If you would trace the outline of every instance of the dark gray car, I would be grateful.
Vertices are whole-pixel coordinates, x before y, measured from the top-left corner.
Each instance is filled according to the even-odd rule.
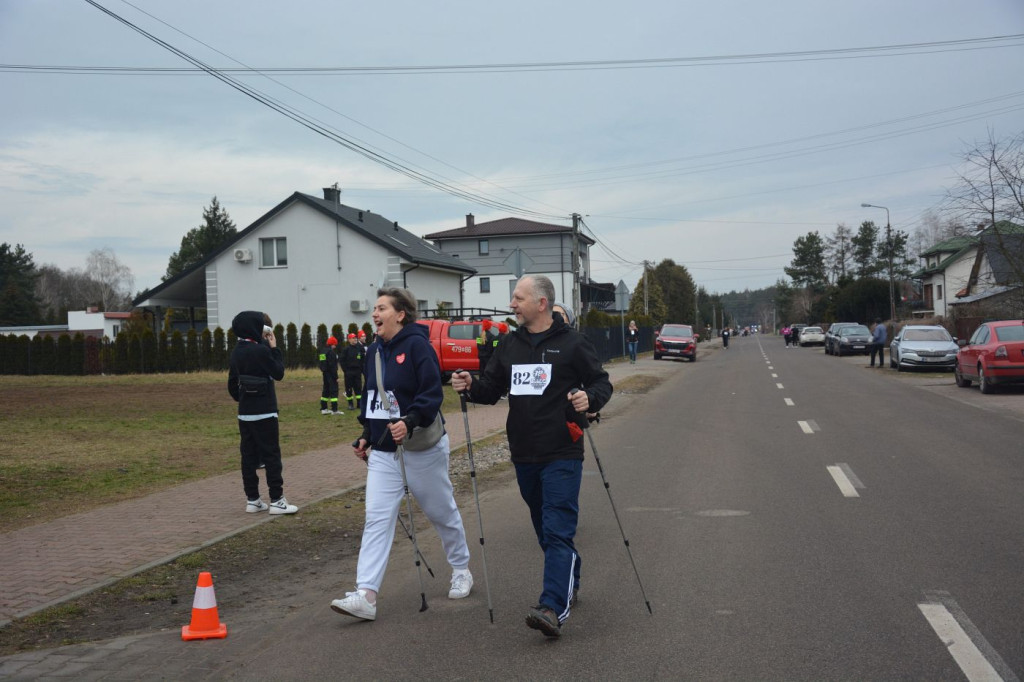
[[[825,354],[835,354],[837,345],[838,334],[841,329],[846,326],[856,326],[860,323],[846,322],[839,322],[831,324],[825,335]]]
[[[870,346],[872,339],[871,331],[864,325],[858,324],[844,326],[837,332],[836,337],[833,341],[834,353],[841,357],[848,354],[868,354],[870,350]]]

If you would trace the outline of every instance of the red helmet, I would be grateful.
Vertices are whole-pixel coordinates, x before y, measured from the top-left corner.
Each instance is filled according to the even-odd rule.
[[[349,333],[347,337],[349,339],[355,339],[356,337],[357,336],[353,333]]]
[[[482,322],[482,328],[484,332],[488,331],[492,328],[493,324],[493,322],[489,319],[484,319]]]
[[[360,329],[358,333],[358,335],[360,338],[364,338],[366,337],[366,333],[365,330]]]
[[[508,325],[504,322],[500,322],[498,325],[498,330],[500,334],[504,334],[508,333],[509,329]]]
[[[327,342],[326,340],[327,345],[331,346],[335,346],[338,342],[336,338],[332,335],[332,336],[328,337]]]

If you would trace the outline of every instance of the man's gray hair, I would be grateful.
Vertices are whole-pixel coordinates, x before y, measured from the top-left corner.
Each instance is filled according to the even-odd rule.
[[[532,289],[536,299],[545,298],[547,301],[547,309],[550,310],[555,301],[555,290],[553,282],[547,276],[541,275],[524,275],[524,279],[529,279],[532,283]]]

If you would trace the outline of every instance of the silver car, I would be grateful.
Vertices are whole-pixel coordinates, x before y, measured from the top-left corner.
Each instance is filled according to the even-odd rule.
[[[936,325],[905,325],[890,343],[890,352],[889,361],[890,367],[902,371],[909,368],[919,367],[952,370],[955,366],[958,347],[955,341],[944,327]]]

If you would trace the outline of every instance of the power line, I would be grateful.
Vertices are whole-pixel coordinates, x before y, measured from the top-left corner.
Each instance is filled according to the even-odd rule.
[[[593,70],[710,66],[735,64],[782,63],[844,59],[890,57],[1024,46],[1024,34],[1009,35],[938,41],[816,50],[658,58],[590,60],[432,65],[338,66],[330,67],[261,67],[257,69],[218,68],[221,73],[273,73],[283,75],[393,75],[459,73],[482,73],[536,71]],[[161,67],[38,65],[0,64],[0,70],[43,73],[124,75],[128,74],[165,75],[201,74],[205,68]]]
[[[153,42],[195,66],[230,87],[316,133],[374,162],[400,174],[453,196],[475,203],[518,214],[542,218],[566,219],[564,215],[548,214],[517,206],[486,195],[473,192],[409,167],[385,155],[329,129],[301,112],[244,84],[161,39],[92,0],[83,0],[102,12]]]

